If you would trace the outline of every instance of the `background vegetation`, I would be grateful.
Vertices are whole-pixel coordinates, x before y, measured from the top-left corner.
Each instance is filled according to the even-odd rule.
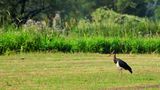
[[[41,1],[33,0],[1,0],[0,3],[0,18],[1,24],[8,23],[13,23],[19,26],[20,25],[24,24],[30,18],[39,20],[42,19],[49,19],[53,16],[55,15],[56,11],[61,11],[62,13],[63,18],[66,19],[74,18],[78,19],[82,18],[86,16],[87,17],[88,16],[98,8],[103,7],[114,10],[115,11],[122,14],[128,14],[143,17],[148,17],[154,19],[159,19],[160,15],[159,14],[160,6],[160,1],[158,0],[114,0],[79,0],[39,0]]]
[[[9,31],[11,32],[2,33],[0,37],[0,53],[3,54],[9,54],[13,52],[26,52],[45,51],[51,51],[55,52],[59,51],[64,52],[91,52],[108,53],[114,50],[116,50],[120,53],[159,53],[160,51],[160,41],[159,37],[154,38],[156,37],[147,38],[149,37],[143,38],[139,38],[134,37],[130,38],[125,37],[121,38],[117,37],[108,37],[96,36],[84,37],[86,36],[80,37],[66,37],[60,36],[62,37],[57,37],[56,34],[51,34],[53,33],[48,34],[44,34],[32,32],[33,33],[27,32],[16,31],[18,32]]]
[[[79,1],[75,0],[67,0],[63,1],[59,0],[39,0],[41,1],[34,0],[1,0],[0,3],[0,54],[8,54],[14,52],[24,52],[47,51],[51,51],[58,52],[56,51],[69,52],[91,52],[108,53],[114,49],[115,49],[120,53],[160,53],[160,22],[159,18],[160,2],[159,0],[106,0],[101,1],[97,0],[83,0]],[[59,31],[52,28],[49,24],[57,11],[61,11],[62,23],[62,27]],[[33,25],[25,26],[26,22],[30,19],[37,21],[44,21],[48,24],[44,27]]]

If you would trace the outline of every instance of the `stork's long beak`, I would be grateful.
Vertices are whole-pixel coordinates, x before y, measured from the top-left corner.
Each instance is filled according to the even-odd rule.
[[[113,55],[115,51],[113,50],[108,56],[108,57],[112,55],[112,53]]]

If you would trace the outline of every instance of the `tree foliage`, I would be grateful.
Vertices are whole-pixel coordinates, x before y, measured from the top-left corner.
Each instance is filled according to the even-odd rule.
[[[90,14],[91,12],[100,7],[105,7],[113,10],[120,13],[125,13],[143,17],[147,16],[150,17],[157,16],[158,14],[157,13],[159,12],[160,0],[1,0],[0,3],[0,23],[3,24],[7,21],[8,23],[12,23],[19,26],[25,23],[28,19],[38,17],[42,15],[51,16],[53,17],[55,12],[58,11],[60,11],[68,18],[72,17],[79,18],[83,17]]]

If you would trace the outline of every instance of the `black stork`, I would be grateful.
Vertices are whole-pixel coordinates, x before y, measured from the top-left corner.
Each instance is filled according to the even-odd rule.
[[[127,63],[120,59],[116,57],[116,52],[114,51],[110,54],[114,54],[114,56],[113,60],[119,70],[121,71],[124,70],[122,69],[127,70],[132,74],[132,69]]]

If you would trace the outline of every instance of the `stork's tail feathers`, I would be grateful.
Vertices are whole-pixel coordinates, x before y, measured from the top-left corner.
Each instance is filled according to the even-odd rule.
[[[129,68],[128,71],[132,74],[133,73],[131,68]]]
[[[130,70],[128,71],[132,74],[133,73],[132,70]]]

